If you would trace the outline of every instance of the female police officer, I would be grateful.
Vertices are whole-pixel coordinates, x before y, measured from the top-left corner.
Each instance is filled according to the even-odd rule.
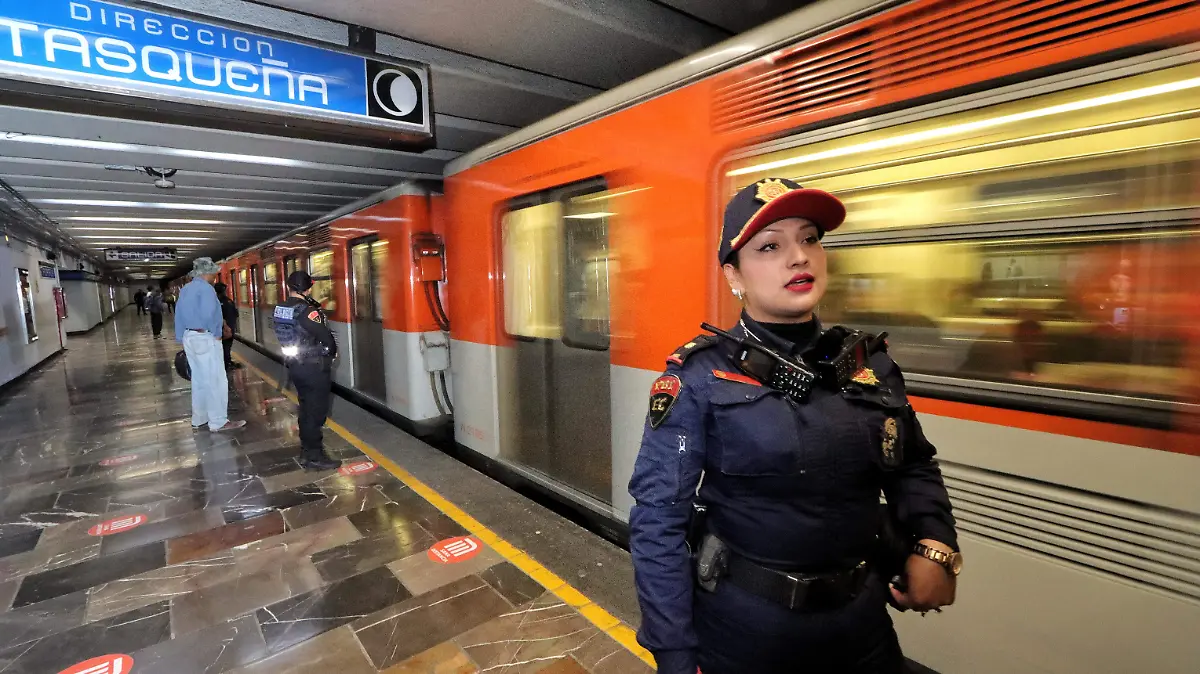
[[[719,257],[728,283],[745,304],[740,322],[724,337],[698,336],[669,357],[667,370],[653,385],[643,440],[632,477],[631,547],[643,620],[638,640],[655,655],[659,673],[706,674],[797,672],[900,672],[904,662],[885,604],[925,611],[953,603],[960,559],[949,501],[936,461],[906,398],[902,376],[881,339],[837,327],[824,331],[813,314],[828,284],[822,237],[844,221],[845,208],[833,195],[785,180],[769,178],[739,191],[726,208]],[[877,539],[885,520],[898,523],[903,547],[895,569],[881,570]],[[888,517],[880,507],[880,491],[886,496]],[[692,515],[697,502],[708,512]]]

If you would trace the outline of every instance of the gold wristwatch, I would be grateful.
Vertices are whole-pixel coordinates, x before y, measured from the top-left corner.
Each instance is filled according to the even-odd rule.
[[[918,543],[914,545],[913,553],[919,555],[937,563],[945,568],[947,572],[953,576],[958,576],[961,572],[963,563],[963,559],[961,553],[955,552],[946,552],[929,546],[922,543]]]

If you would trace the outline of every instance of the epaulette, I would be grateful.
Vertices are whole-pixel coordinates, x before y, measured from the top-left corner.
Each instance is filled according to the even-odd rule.
[[[668,364],[673,364],[682,366],[689,357],[696,352],[716,345],[719,341],[718,337],[706,334],[698,336],[675,350],[673,354],[666,359]]]

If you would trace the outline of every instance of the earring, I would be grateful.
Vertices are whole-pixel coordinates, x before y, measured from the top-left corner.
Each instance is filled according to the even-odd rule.
[[[741,301],[744,297],[744,292],[741,290],[737,289],[733,289],[732,292],[735,297]]]

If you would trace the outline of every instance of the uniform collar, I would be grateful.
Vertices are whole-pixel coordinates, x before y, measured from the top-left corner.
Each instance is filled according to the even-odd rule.
[[[778,336],[753,319],[743,309],[737,329],[739,332],[785,354],[792,355],[801,353],[811,347],[822,332],[822,327],[818,318],[814,316],[813,320],[816,325],[812,340],[804,344],[796,344]]]

